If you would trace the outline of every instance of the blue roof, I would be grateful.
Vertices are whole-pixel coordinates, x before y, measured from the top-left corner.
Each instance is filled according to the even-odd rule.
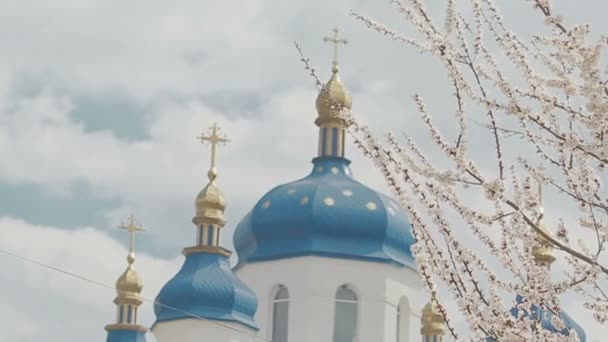
[[[140,331],[123,329],[118,330],[112,330],[108,331],[106,342],[146,342],[145,333]]]
[[[521,317],[536,320],[540,320],[543,329],[566,336],[570,336],[570,331],[574,330],[581,342],[586,342],[586,334],[582,327],[575,322],[568,314],[562,311],[559,312],[560,317],[566,327],[561,330],[557,329],[552,323],[551,321],[554,314],[550,311],[533,304],[530,308],[529,312],[524,310]],[[515,307],[511,309],[511,314],[517,318],[521,316],[519,310]],[[524,302],[524,298],[518,295],[516,298],[516,302],[520,304]]]
[[[575,331],[578,337],[580,342],[586,342],[586,335],[584,329],[573,320],[568,314],[563,311],[559,312],[560,317],[566,328],[560,330],[553,325],[551,321],[554,315],[552,312],[533,304],[532,304],[529,311],[527,310],[521,310],[522,314],[520,316],[520,310],[516,307],[511,308],[511,313],[513,317],[518,318],[540,321],[542,328],[551,332],[563,335],[564,336],[570,336],[571,331]],[[524,303],[524,298],[518,294],[516,297],[516,303],[519,304]],[[485,342],[496,342],[495,338],[487,338]]]
[[[322,157],[313,159],[314,168],[308,176],[290,183],[277,186],[262,197],[247,216],[237,226],[234,238],[235,249],[239,257],[239,265],[249,262],[277,259],[306,255],[314,255],[392,263],[403,266],[414,268],[414,259],[410,249],[414,241],[406,214],[399,205],[388,197],[378,193],[357,181],[352,176],[348,159],[333,157]]]
[[[257,299],[253,291],[246,286],[232,271],[227,258],[219,254],[202,252],[187,255],[184,264],[181,269],[162,289],[155,300],[162,305],[155,304],[156,323],[179,319],[195,318],[191,314],[207,319],[237,322],[254,329],[258,329],[253,317],[257,309]]]

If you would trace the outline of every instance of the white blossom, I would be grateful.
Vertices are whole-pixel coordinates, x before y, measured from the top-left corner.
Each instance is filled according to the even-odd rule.
[[[408,136],[402,141],[389,132],[381,140],[352,113],[343,113],[356,145],[383,174],[391,190],[409,215],[416,243],[411,247],[421,277],[440,313],[445,317],[449,332],[455,340],[468,339],[451,322],[452,315],[464,315],[473,341],[489,337],[507,341],[578,341],[575,333],[565,336],[542,329],[540,322],[513,316],[509,310],[514,306],[526,312],[533,305],[555,313],[551,323],[559,329],[566,327],[560,315],[559,296],[565,293],[577,294],[599,323],[608,322],[608,267],[605,254],[608,243],[608,197],[602,180],[608,160],[608,90],[602,61],[608,39],[592,40],[590,25],[572,25],[554,10],[550,0],[531,0],[531,9],[539,13],[546,29],[525,40],[508,27],[493,0],[468,0],[468,9],[455,0],[447,0],[443,25],[437,26],[421,0],[391,0],[396,10],[419,34],[407,37],[366,16],[352,12],[353,16],[374,30],[436,59],[444,66],[455,95],[454,131],[443,131],[434,123],[432,111],[421,94],[414,95],[413,100],[434,144],[441,150],[443,159],[433,157]],[[474,160],[470,151],[472,141],[480,141],[471,128],[469,118],[482,111],[485,115],[481,124],[487,129],[485,143],[494,147],[493,155]],[[551,246],[561,273],[559,277],[551,274],[546,266],[538,263],[531,252],[540,246]],[[572,212],[544,213],[541,207],[548,193]],[[461,312],[447,312],[446,301],[456,302]],[[481,195],[485,203],[470,201],[469,194]],[[447,289],[450,298],[440,298],[439,287]],[[577,217],[577,223],[565,224],[563,218]],[[526,300],[518,305],[512,300],[517,294]],[[506,72],[505,63],[517,71]],[[475,236],[474,243],[464,236]]]

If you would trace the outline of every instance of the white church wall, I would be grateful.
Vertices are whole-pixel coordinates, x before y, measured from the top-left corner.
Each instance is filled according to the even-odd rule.
[[[332,342],[334,330],[335,298],[337,290],[343,285],[354,291],[358,298],[357,331],[356,342],[397,342],[397,307],[404,297],[410,308],[405,313],[409,320],[408,339],[402,342],[420,340],[420,312],[427,299],[422,291],[418,275],[412,270],[388,264],[324,257],[307,256],[264,262],[257,262],[243,265],[236,270],[237,275],[257,294],[259,303],[255,319],[261,329],[259,334],[270,339],[272,334],[273,299],[279,285],[287,286],[289,293],[289,342]]]
[[[390,341],[402,342],[417,341],[421,340],[420,333],[420,322],[422,309],[429,299],[425,292],[421,290],[421,285],[416,277],[417,293],[407,295],[411,291],[406,284],[392,278],[387,280],[386,285],[386,292],[388,307],[386,323],[391,325],[387,331],[395,331],[394,337]],[[397,308],[401,305],[400,316],[398,320],[397,316]],[[401,323],[398,330],[397,325]]]
[[[152,332],[158,342],[199,342],[203,341],[222,342],[262,342],[266,340],[255,337],[257,332],[249,328],[242,325],[229,322],[215,321],[208,321],[197,319],[182,319],[180,320],[169,321],[158,323],[153,327]]]

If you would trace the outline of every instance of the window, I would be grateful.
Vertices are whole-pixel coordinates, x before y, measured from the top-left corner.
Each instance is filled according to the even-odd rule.
[[[398,342],[404,342],[408,341],[409,333],[409,323],[410,313],[409,302],[406,297],[402,297],[400,300],[396,309],[397,311],[397,318],[396,325],[397,329],[396,334],[397,339],[395,340]]]
[[[287,288],[281,285],[275,296],[273,300],[273,313],[272,336],[272,342],[288,342],[288,323],[289,301],[289,292]]]
[[[401,308],[399,304],[396,308],[396,341],[398,342],[402,342],[403,340],[400,335],[401,335],[401,319],[400,321],[401,315]]]
[[[357,316],[357,296],[354,291],[353,291],[343,284],[338,290],[336,294],[335,305],[334,330],[334,342],[356,342]]]

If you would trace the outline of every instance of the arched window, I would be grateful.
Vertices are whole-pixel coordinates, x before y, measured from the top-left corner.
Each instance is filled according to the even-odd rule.
[[[403,340],[401,337],[401,309],[400,305],[397,305],[396,310],[396,342],[402,342]]]
[[[287,288],[281,285],[275,296],[273,300],[273,308],[272,341],[275,342],[288,342],[288,324],[289,302],[289,292]]]
[[[396,336],[396,342],[404,342],[408,341],[409,335],[409,327],[410,311],[409,302],[406,297],[402,297],[399,302],[397,308],[397,318],[396,325],[397,329]]]
[[[356,293],[350,289],[345,284],[337,290],[335,304],[334,331],[334,342],[356,342],[357,318],[357,306],[358,302]]]

